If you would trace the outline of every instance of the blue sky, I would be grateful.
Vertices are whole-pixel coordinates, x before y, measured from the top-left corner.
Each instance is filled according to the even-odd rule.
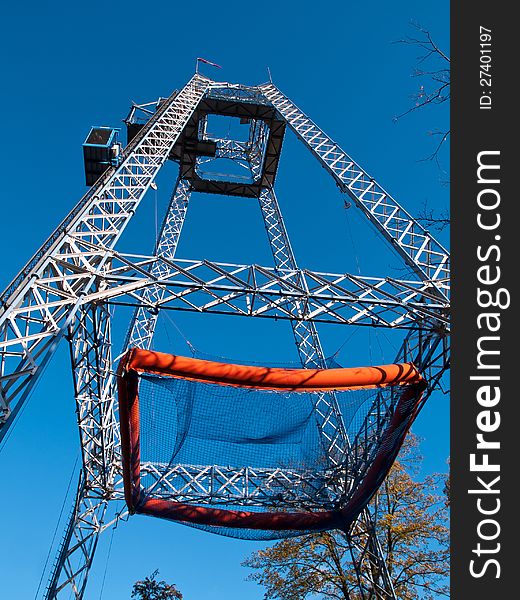
[[[448,188],[441,182],[445,177],[432,163],[419,160],[431,153],[436,141],[429,132],[448,126],[447,107],[432,107],[393,123],[392,118],[408,108],[420,84],[411,76],[419,50],[392,42],[412,34],[411,20],[429,29],[441,47],[448,50],[448,2],[292,2],[252,7],[237,2],[188,4],[123,2],[53,3],[30,1],[1,7],[2,34],[0,40],[2,139],[0,162],[2,220],[0,286],[4,287],[84,193],[81,145],[91,125],[121,125],[132,100],[144,102],[168,95],[191,77],[197,55],[222,64],[222,71],[205,67],[203,72],[217,79],[252,84],[265,82],[269,65],[275,83],[366,169],[408,210],[415,214],[425,205],[440,210],[448,205]],[[34,598],[77,453],[78,442],[67,348],[62,346],[53,360],[0,455],[0,490],[2,595],[9,598]],[[248,572],[239,564],[259,544],[222,538],[156,520],[136,516],[115,531],[107,564],[110,533],[101,540],[86,598],[128,599],[133,582],[159,568],[163,577],[178,584],[188,600],[259,600],[263,589],[244,579]],[[300,265],[322,271],[349,271],[381,276],[398,273],[399,265],[353,207],[346,211],[332,181],[294,137],[287,134],[276,188]],[[271,264],[258,207],[250,201],[194,195],[178,257]],[[172,315],[174,322],[200,351],[241,359],[296,360],[287,324],[215,318],[201,322],[196,315]],[[443,470],[448,453],[448,399],[443,395],[432,396],[413,429],[424,438],[425,471]],[[147,197],[122,240],[121,248],[149,252],[153,243],[155,206],[164,207],[177,169],[171,163],[160,174],[158,192]],[[344,365],[392,360],[392,339],[374,331],[353,336],[338,356]],[[188,352],[176,330],[166,320],[158,333],[164,348]],[[351,333],[325,327],[322,333],[326,354],[333,354]],[[124,314],[115,331],[124,331]]]

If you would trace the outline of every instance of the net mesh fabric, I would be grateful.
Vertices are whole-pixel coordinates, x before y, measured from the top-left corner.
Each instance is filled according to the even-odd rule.
[[[234,468],[244,467],[269,468],[276,465],[299,469],[316,465],[319,460],[321,446],[310,395],[273,392],[245,389],[238,390],[228,387],[157,376],[141,376],[139,393],[141,413],[141,459],[169,463],[230,466]]]
[[[155,500],[174,506],[182,503],[196,509],[220,509],[224,512],[245,511],[249,513],[338,513],[347,506],[350,520],[361,510],[382,480],[392,462],[413,417],[420,392],[404,397],[402,391],[412,386],[392,385],[382,388],[327,392],[287,391],[236,387],[141,371],[138,375],[138,483],[134,485],[133,511],[171,519],[209,532],[248,539],[275,539],[302,534],[309,530],[302,527],[235,527],[230,524],[222,526],[181,518],[155,508]],[[336,402],[346,435],[340,451],[331,452],[330,443],[323,433],[323,420],[315,406],[325,397]],[[378,466],[377,473],[370,467],[376,462]]]

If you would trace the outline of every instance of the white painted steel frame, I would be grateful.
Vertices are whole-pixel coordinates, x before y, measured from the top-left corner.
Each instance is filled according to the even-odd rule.
[[[435,385],[449,364],[445,342],[449,317],[449,257],[447,251],[361,168],[271,83],[256,87],[214,82],[196,74],[183,89],[151,110],[144,106],[151,119],[123,153],[121,166],[109,169],[73,210],[2,296],[0,311],[0,419],[5,433],[62,335],[70,338],[83,463],[76,504],[52,576],[47,598],[70,594],[82,599],[99,532],[103,530],[107,501],[122,497],[119,437],[110,341],[110,304],[131,303],[139,307],[129,341],[149,346],[158,308],[286,318],[292,322],[304,365],[324,361],[314,323],[323,320],[342,323],[411,328],[398,358],[415,359],[422,368],[429,368]],[[297,269],[273,190],[263,190],[260,201],[275,261],[275,269],[249,265],[223,265],[206,261],[177,261],[174,256],[189,196],[189,183],[180,181],[172,199],[155,257],[125,256],[114,251],[115,244],[204,94],[214,97],[272,105],[418,277],[417,282],[312,272]],[[395,598],[370,516],[366,510],[350,534],[350,547],[357,570],[361,598]],[[253,177],[261,171],[265,126],[259,121],[248,143],[217,140],[218,155],[249,164]],[[298,475],[283,471],[257,474],[259,497],[263,494],[261,485],[293,485]],[[239,473],[218,473],[223,496],[237,494]],[[325,501],[328,489],[315,483],[306,489]],[[184,471],[185,491],[201,479]]]
[[[169,261],[174,259],[188,207],[191,191],[190,184],[187,180],[179,179],[176,184],[169,204],[156,247],[156,253],[166,260],[154,262],[150,270],[150,275],[154,278],[161,279],[171,276],[172,270]],[[159,286],[144,287],[142,305],[138,307],[130,325],[128,337],[125,347],[137,347],[149,350],[151,346],[158,314],[157,306],[164,297],[165,290]]]
[[[195,75],[180,93],[166,101],[148,125],[134,141],[119,167],[110,170],[87,196],[87,200],[58,233],[40,258],[29,268],[24,276],[3,295],[0,314],[0,422],[3,426],[0,435],[5,432],[11,421],[12,404],[19,409],[42,369],[52,354],[57,342],[66,330],[79,306],[79,300],[73,307],[66,301],[72,297],[79,297],[97,287],[97,274],[101,272],[113,248],[168,155],[208,87],[209,80]],[[73,276],[79,272],[83,275],[78,277]]]
[[[449,267],[449,253],[430,233],[401,206],[359,165],[330,138],[286,96],[274,84],[270,83],[259,87],[289,126],[318,159],[334,178],[342,191],[346,192],[357,206],[417,275],[420,279],[431,282],[432,287],[441,297],[448,298],[450,272]]]
[[[244,265],[228,263],[218,263],[207,260],[166,259],[161,256],[150,256],[119,254],[113,250],[111,266],[102,273],[103,289],[84,296],[82,301],[105,301],[113,304],[142,305],[150,310],[167,309],[315,322],[353,324],[364,326],[404,329],[413,328],[420,324],[423,329],[446,332],[449,328],[449,304],[433,295],[429,284],[418,281],[391,278],[366,277],[345,273],[341,274],[317,272],[304,269],[278,269],[256,265]],[[151,302],[145,299],[140,290],[147,287],[161,287],[164,291],[162,297]],[[150,273],[158,263],[163,264],[166,275],[154,278]],[[296,314],[292,305],[301,301],[304,312]]]

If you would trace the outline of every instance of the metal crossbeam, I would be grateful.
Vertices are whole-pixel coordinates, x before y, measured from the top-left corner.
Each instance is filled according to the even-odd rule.
[[[103,275],[103,289],[83,297],[84,301],[107,301],[117,304],[143,305],[154,311],[158,308],[317,322],[351,324],[406,329],[414,327],[419,323],[427,330],[447,330],[449,305],[432,295],[431,288],[423,282],[357,276],[350,274],[319,273],[307,270],[278,270],[259,266],[184,260],[167,261],[161,257],[114,254],[111,271],[107,269]],[[136,291],[146,286],[159,286],[167,290],[162,300],[154,304],[146,304]],[[168,278],[154,279],[149,276],[150,268],[157,262],[165,262],[170,269]],[[306,312],[296,316],[291,305],[300,300]]]
[[[318,509],[333,508],[338,500],[338,488],[340,483],[345,481],[345,474],[338,475],[335,471],[319,474],[304,469],[300,470],[288,468],[260,468],[248,467],[234,468],[227,466],[212,465],[208,466],[184,465],[171,465],[143,461],[140,471],[144,494],[158,498],[197,504],[207,504],[251,506],[271,508],[280,504],[297,508],[303,504]]]
[[[91,265],[91,258],[99,254],[99,248],[89,242],[77,241],[66,254],[53,262],[53,269],[33,280],[31,303],[11,308],[9,336],[0,341],[0,348],[5,358],[12,357],[11,373],[5,369],[0,380],[6,389],[10,389],[20,378],[24,384],[33,372],[15,370],[19,359],[26,352],[35,361],[43,359],[59,334],[65,330],[80,306],[93,302],[107,302],[140,306],[152,313],[159,308],[305,321],[350,324],[408,329],[419,325],[425,330],[446,332],[448,317],[448,304],[433,296],[428,285],[421,282],[382,278],[361,277],[348,274],[317,273],[307,270],[281,270],[253,265],[224,264],[207,261],[170,260],[163,257],[124,255],[105,251],[106,261],[102,271]],[[293,304],[298,301],[306,309],[300,315],[294,314]],[[153,288],[161,296],[141,295],[144,288]],[[91,281],[90,289],[85,292],[84,281]],[[11,326],[26,323],[25,328]]]

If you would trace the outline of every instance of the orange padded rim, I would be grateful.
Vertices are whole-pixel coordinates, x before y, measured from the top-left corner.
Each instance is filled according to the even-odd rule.
[[[131,371],[149,373],[200,382],[237,387],[271,390],[294,391],[324,391],[372,388],[393,385],[419,383],[423,378],[412,363],[405,363],[368,367],[324,369],[287,369],[222,363],[133,348],[122,358],[120,371],[127,373]]]
[[[213,362],[137,349],[133,349],[124,356],[119,365],[118,378],[123,474],[125,497],[130,512],[212,527],[220,527],[271,530],[317,531],[336,528],[346,530],[374,494],[391,467],[408,429],[415,418],[426,383],[412,363],[397,364],[373,367],[321,370],[264,368]],[[220,509],[208,506],[195,506],[176,501],[146,498],[141,487],[139,395],[138,396],[139,372],[156,374],[221,385],[272,390],[301,391],[319,391],[367,388],[404,384],[394,413],[383,435],[379,450],[362,481],[346,505],[338,509],[320,512],[260,512]]]

